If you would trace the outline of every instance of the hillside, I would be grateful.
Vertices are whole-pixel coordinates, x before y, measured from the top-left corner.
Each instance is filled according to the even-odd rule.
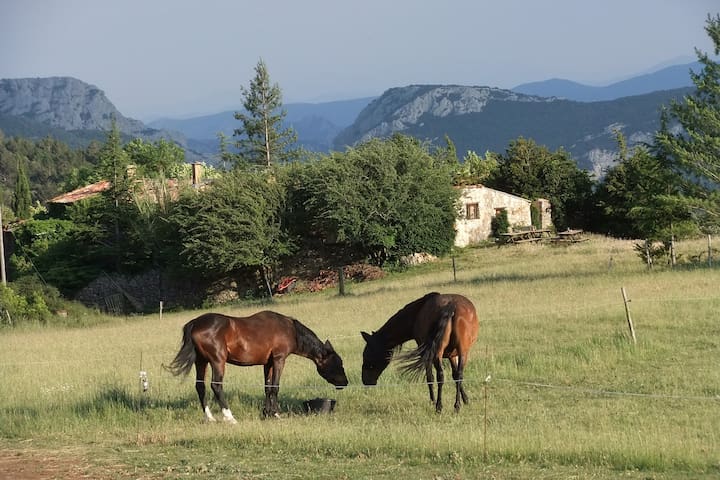
[[[338,135],[334,147],[340,149],[372,137],[385,137],[398,132],[424,139],[440,145],[446,134],[452,139],[461,155],[470,150],[483,154],[487,151],[504,152],[510,141],[522,137],[529,138],[554,150],[562,147],[573,155],[580,167],[599,175],[613,161],[616,144],[613,131],[619,128],[628,139],[629,145],[650,141],[654,132],[659,128],[659,112],[661,107],[691,91],[690,89],[678,89],[602,102],[587,103],[526,95],[490,87],[416,85],[407,87],[390,89],[364,109],[353,124]]]

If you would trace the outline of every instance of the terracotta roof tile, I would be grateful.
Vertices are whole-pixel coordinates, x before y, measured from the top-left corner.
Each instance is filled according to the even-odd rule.
[[[111,185],[110,181],[104,180],[79,188],[70,192],[59,195],[49,200],[48,203],[63,204],[70,204],[96,195],[109,189]]]

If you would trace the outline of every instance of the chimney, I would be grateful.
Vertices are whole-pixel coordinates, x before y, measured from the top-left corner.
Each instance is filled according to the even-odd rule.
[[[201,181],[202,171],[202,163],[198,162],[194,162],[191,164],[192,174],[192,186],[198,189]]]

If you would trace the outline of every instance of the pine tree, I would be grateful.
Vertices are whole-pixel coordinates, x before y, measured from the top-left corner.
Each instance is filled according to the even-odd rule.
[[[705,67],[698,73],[689,73],[697,89],[691,94],[686,96],[682,102],[674,102],[663,116],[661,129],[656,135],[656,151],[658,156],[666,157],[673,167],[682,174],[687,181],[685,193],[689,210],[696,214],[697,218],[708,227],[718,229],[720,224],[720,64],[712,60],[708,54],[696,49],[699,61]],[[713,41],[715,55],[720,54],[720,15],[708,16],[705,30]],[[682,132],[674,133],[669,130],[668,125],[670,119],[676,119],[682,127]]]
[[[17,218],[22,219],[28,219],[31,215],[31,195],[29,182],[23,161],[19,161],[17,176],[13,198],[13,209]]]
[[[131,172],[129,168],[129,157],[122,147],[120,133],[114,118],[111,129],[108,133],[106,141],[100,150],[98,157],[99,162],[98,169],[101,178],[110,182],[110,188],[103,192],[97,213],[98,217],[94,220],[95,226],[100,228],[94,241],[106,249],[106,254],[113,258],[115,264],[115,268],[119,269],[122,262],[121,255],[132,251],[125,244],[126,240],[127,224],[132,221],[133,213]]]
[[[272,84],[265,64],[261,58],[255,69],[256,74],[250,84],[249,90],[242,87],[244,101],[243,105],[246,113],[240,112],[235,112],[235,118],[243,123],[242,128],[235,129],[234,136],[239,138],[235,144],[238,150],[236,157],[236,165],[247,163],[269,167],[274,164],[286,163],[298,157],[300,151],[292,146],[297,142],[297,134],[290,128],[283,128],[282,122],[287,113],[282,108],[282,97],[280,87],[276,84]]]

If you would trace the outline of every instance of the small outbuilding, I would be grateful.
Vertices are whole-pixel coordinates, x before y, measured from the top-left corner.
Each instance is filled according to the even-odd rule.
[[[545,229],[551,226],[551,211],[550,202],[545,199],[538,199],[533,202],[524,198],[480,185],[470,185],[462,187],[458,217],[455,224],[456,233],[455,246],[462,247],[479,243],[488,239],[492,232],[491,223],[493,218],[503,210],[507,213],[507,217],[510,225],[517,228],[532,226],[532,219],[531,206],[534,205],[539,214],[540,228]]]

